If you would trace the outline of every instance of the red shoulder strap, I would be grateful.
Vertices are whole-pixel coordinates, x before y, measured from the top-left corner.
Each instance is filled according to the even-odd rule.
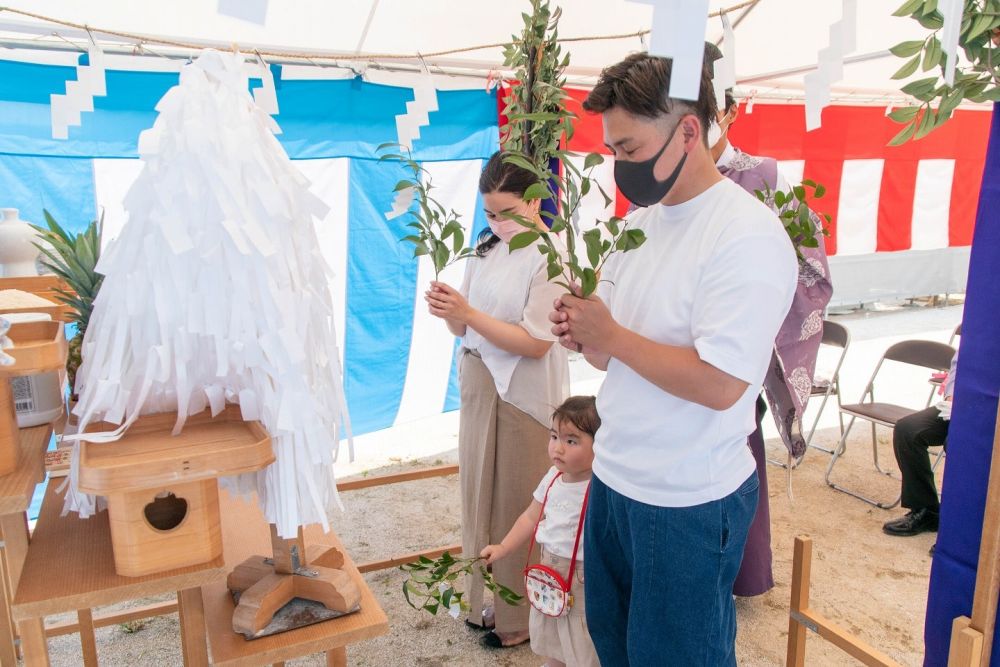
[[[543,499],[539,515],[535,526],[531,536],[527,557],[528,561],[526,564],[526,569],[530,564],[531,554],[534,548],[536,539],[536,534],[541,520],[544,515],[545,508],[550,491],[555,482],[562,474],[561,472],[557,472],[557,473],[550,482],[543,497]]]

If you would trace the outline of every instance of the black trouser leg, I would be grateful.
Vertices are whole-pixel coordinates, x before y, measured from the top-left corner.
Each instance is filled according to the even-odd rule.
[[[893,443],[896,460],[902,474],[902,506],[912,510],[927,509],[937,512],[940,505],[927,447],[942,446],[948,433],[949,421],[941,419],[936,408],[930,407],[902,419],[896,425],[893,432]]]

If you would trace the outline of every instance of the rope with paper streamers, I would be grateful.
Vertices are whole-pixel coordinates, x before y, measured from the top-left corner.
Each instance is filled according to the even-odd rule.
[[[261,50],[234,44],[233,49],[268,57],[283,58],[309,61],[314,60],[351,61],[426,59],[506,46],[510,42],[498,42],[424,53],[405,54],[375,53],[333,56],[304,52],[269,50]],[[153,44],[184,49],[201,50],[204,45],[161,37],[102,28],[51,17],[7,6],[0,6],[0,13],[6,12],[92,33],[107,35],[137,42],[140,47],[146,44]],[[558,38],[559,43],[640,38],[651,33],[650,29],[626,33]],[[756,4],[760,0],[748,0],[709,13],[709,18],[716,17]]]

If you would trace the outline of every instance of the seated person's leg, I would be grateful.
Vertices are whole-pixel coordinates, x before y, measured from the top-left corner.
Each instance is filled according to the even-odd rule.
[[[884,524],[883,529],[888,535],[908,536],[930,531],[936,531],[938,524],[939,500],[927,447],[942,446],[947,435],[949,422],[940,418],[938,408],[931,407],[899,420],[893,432],[893,442],[895,455],[902,477],[902,506],[910,510],[907,515]]]

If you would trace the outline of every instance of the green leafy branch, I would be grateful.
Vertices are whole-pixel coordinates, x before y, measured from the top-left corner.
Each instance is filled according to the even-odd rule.
[[[530,221],[517,215],[507,214],[527,229],[512,238],[509,246],[512,251],[533,245],[540,239],[537,249],[546,256],[548,279],[585,297],[596,291],[601,269],[611,254],[633,250],[646,240],[642,230],[628,229],[628,223],[617,217],[602,221],[582,235],[588,265],[583,263],[577,253],[578,227],[575,222],[583,200],[596,186],[608,207],[613,200],[592,176],[593,170],[605,160],[599,153],[585,156],[582,170],[574,161],[579,155],[566,149],[572,136],[576,114],[568,109],[564,72],[570,61],[570,54],[562,55],[558,41],[560,10],[550,11],[548,0],[531,0],[532,14],[523,13],[524,27],[520,40],[515,36],[504,49],[505,65],[514,68],[518,83],[511,91],[504,111],[509,120],[502,129],[505,142],[505,160],[532,172],[538,180],[524,194],[524,200],[555,200],[554,213],[544,208],[539,212],[547,228],[539,229]],[[565,252],[557,240],[561,235],[565,240]],[[553,157],[562,165],[553,169]]]
[[[766,183],[764,190],[756,190],[755,194],[760,201],[777,211],[780,219],[793,244],[799,261],[805,261],[801,248],[819,248],[818,235],[829,236],[829,231],[826,226],[833,220],[829,214],[816,214],[809,205],[809,201],[821,198],[826,194],[826,187],[820,184],[807,179],[787,191],[778,190],[773,192]],[[817,215],[821,215],[826,224],[816,225]]]
[[[424,610],[435,616],[442,609],[457,617],[459,611],[468,611],[468,604],[464,598],[464,593],[455,589],[455,582],[462,576],[471,574],[477,566],[483,578],[484,585],[505,603],[514,606],[521,604],[524,597],[496,581],[481,562],[485,560],[481,557],[457,559],[446,551],[437,560],[421,555],[418,561],[402,565],[400,569],[410,574],[403,584],[403,592],[406,602],[415,609]]]
[[[418,207],[408,213],[414,219],[406,225],[414,231],[400,240],[414,245],[413,257],[429,256],[433,263],[436,281],[447,266],[474,254],[474,250],[466,245],[465,233],[459,220],[460,215],[452,209],[448,210],[430,194],[434,188],[427,170],[418,162],[412,159],[410,151],[396,143],[385,143],[377,147],[376,152],[381,152],[393,147],[402,151],[398,153],[387,153],[380,156],[380,160],[395,161],[404,165],[410,171],[410,177],[398,181],[393,191],[398,194],[412,188]]]
[[[570,54],[562,55],[557,28],[562,9],[551,10],[548,0],[531,0],[531,13],[522,13],[523,27],[520,37],[514,35],[504,49],[504,64],[513,70],[517,84],[509,91],[503,113],[508,121],[500,128],[502,141],[506,150],[520,152],[528,156],[537,164],[547,164],[559,147],[564,133],[567,141],[572,134],[572,124],[562,112],[566,96],[564,71],[569,62]]]
[[[938,34],[943,26],[943,17],[937,9],[938,0],[907,0],[892,15],[902,17],[910,16],[931,32],[925,39],[905,41],[892,47],[890,52],[908,61],[893,75],[892,79],[906,79],[920,69],[925,72],[937,69],[933,76],[911,81],[902,87],[901,91],[917,99],[921,104],[902,107],[891,112],[889,118],[906,126],[890,141],[890,145],[899,145],[911,139],[920,139],[944,123],[963,100],[979,103],[1000,101],[1000,49],[997,44],[1000,39],[1000,0],[965,0],[958,44],[964,52],[968,65],[955,68],[954,84],[950,86],[944,81],[947,64]]]

